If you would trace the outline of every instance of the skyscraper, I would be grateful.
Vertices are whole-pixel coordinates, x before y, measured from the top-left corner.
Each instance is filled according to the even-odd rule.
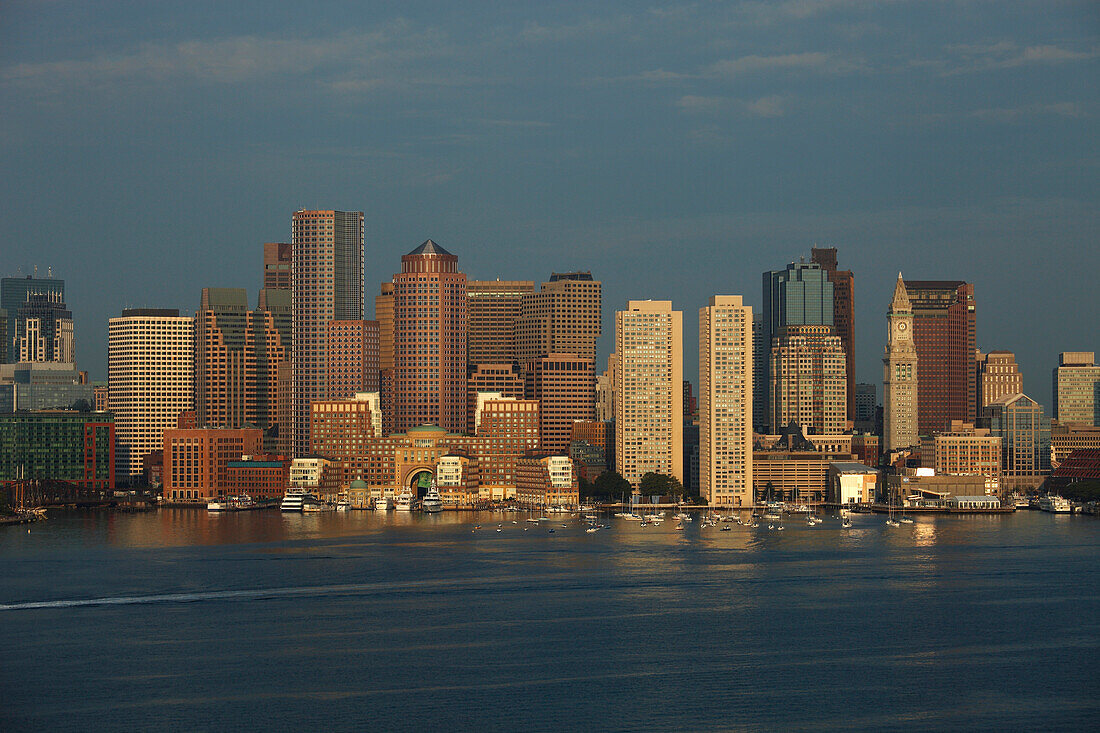
[[[264,261],[263,284],[263,289],[280,289],[289,290],[293,288],[292,271],[292,245],[288,243],[264,243],[263,248]]]
[[[358,393],[379,393],[379,322],[372,320],[334,320],[329,322],[327,356],[327,380],[328,400],[347,399]]]
[[[0,346],[0,352],[4,357],[3,362],[16,362],[18,355],[14,345],[16,333],[16,320],[20,307],[26,302],[30,294],[53,296],[60,302],[65,302],[65,280],[48,277],[27,276],[25,277],[12,277],[0,279],[0,306],[6,313],[7,320],[5,341]]]
[[[496,281],[471,281],[467,282],[469,331],[468,338],[468,358],[470,365],[510,363],[517,361],[514,328],[520,316],[522,298],[534,292],[534,283],[530,281]]]
[[[993,351],[986,355],[978,351],[976,359],[977,383],[976,388],[977,406],[977,414],[981,415],[985,405],[990,404],[1003,396],[1021,393],[1023,390],[1022,377],[1013,353],[1008,351]]]
[[[1051,467],[1050,462],[1051,424],[1041,404],[1023,394],[1005,395],[985,406],[983,410],[983,420],[988,422],[991,435],[1001,437],[1003,487],[1007,490],[1037,488]]]
[[[771,399],[774,394],[771,383],[771,355],[775,340],[783,327],[809,325],[834,327],[834,284],[828,280],[828,274],[818,263],[790,263],[785,270],[763,272],[763,304],[759,338],[754,340],[758,350],[754,356],[754,388],[758,393],[754,398],[754,404],[765,409],[764,414],[754,414],[754,422],[758,429],[770,428],[776,431],[780,426],[770,425],[773,412]]]
[[[58,294],[54,292],[28,293],[16,316],[14,351],[15,362],[52,362],[73,363],[75,359],[74,326],[71,312]]]
[[[539,291],[524,294],[521,299],[520,314],[515,324],[515,340],[516,358],[521,367],[532,359],[552,353],[572,353],[584,358],[595,358],[596,341],[601,333],[602,282],[593,279],[590,272],[571,272],[567,273],[553,273],[549,282],[542,283]]]
[[[1095,365],[1095,352],[1062,352],[1059,356],[1059,366],[1053,370],[1054,417],[1060,424],[1077,423],[1088,426],[1100,426],[1100,366]]]
[[[976,404],[975,356],[976,346],[976,317],[973,285],[962,281],[907,281],[905,285],[913,313],[913,338],[920,367],[918,378],[918,431],[922,436],[945,430],[954,419],[974,424]]]
[[[753,502],[752,459],[752,376],[752,308],[743,304],[741,296],[712,296],[709,305],[699,310],[699,490],[712,506],[751,506]]]
[[[392,281],[381,283],[379,294],[375,296],[375,319],[379,325],[379,386],[383,423],[383,434],[387,435],[394,432],[394,289]]]
[[[174,309],[129,309],[109,321],[108,366],[109,409],[115,416],[116,454],[116,477],[119,482],[128,482],[142,474],[142,458],[162,447],[163,430],[176,427],[179,413],[194,408],[194,323],[192,317],[182,316]]]
[[[537,400],[539,404],[539,426],[540,448],[547,453],[567,454],[573,423],[579,420],[595,420],[595,390],[596,380],[594,359],[580,355],[551,353],[528,361],[525,367],[525,397],[529,400]]]
[[[476,413],[478,406],[478,394],[485,393],[497,394],[504,398],[523,399],[524,393],[524,383],[520,368],[512,362],[496,364],[478,364],[471,367],[467,383],[467,418],[466,433],[473,436],[476,431]]]
[[[769,357],[769,423],[777,433],[792,422],[798,424],[808,434],[836,434],[844,431],[847,427],[846,358],[840,338],[834,334],[831,327],[823,325],[782,326],[772,340],[772,348]]]
[[[467,276],[458,270],[458,258],[429,239],[402,258],[402,272],[394,275],[394,429],[402,432],[424,424],[433,424],[455,433],[461,433],[466,429],[467,397]]]
[[[893,297],[887,311],[888,337],[884,359],[884,372],[883,451],[909,448],[918,444],[919,437],[917,420],[919,396],[918,381],[920,363],[913,338],[913,312],[902,277],[899,272]]]
[[[628,301],[627,309],[616,313],[616,352],[618,362],[615,377],[615,469],[636,488],[645,473],[654,472],[672,476],[683,482],[682,312],[673,310],[671,301],[646,301]]]
[[[363,318],[363,213],[328,210],[298,210],[292,216],[293,348],[292,444],[295,455],[306,455],[309,450],[310,401],[327,397],[326,372],[326,352],[329,321],[335,320],[358,320]]]
[[[833,316],[835,335],[839,336],[846,356],[847,394],[847,416],[849,420],[855,420],[855,347],[854,276],[851,270],[838,270],[836,248],[811,248],[811,261],[820,264],[826,272],[829,280],[833,285]]]

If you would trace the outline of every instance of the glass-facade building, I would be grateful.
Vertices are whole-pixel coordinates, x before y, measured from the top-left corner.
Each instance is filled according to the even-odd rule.
[[[1002,397],[986,406],[983,411],[984,419],[989,422],[990,435],[1001,437],[1002,453],[1002,474],[1006,482],[1011,485],[1011,479],[1035,477],[1049,473],[1051,466],[1051,424],[1041,404],[1023,394]]]
[[[22,480],[46,479],[65,481],[90,489],[110,490],[115,488],[114,457],[114,417],[108,412],[41,411],[0,414],[0,484]]]

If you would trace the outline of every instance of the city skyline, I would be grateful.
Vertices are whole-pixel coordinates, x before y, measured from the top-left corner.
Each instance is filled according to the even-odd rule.
[[[1093,3],[1015,3],[1003,12],[978,10],[966,3],[740,3],[627,8],[538,7],[504,13],[474,2],[458,12],[433,2],[413,2],[363,15],[351,6],[328,5],[307,17],[270,5],[178,11],[171,7],[12,2],[0,30],[0,91],[8,112],[0,122],[0,153],[17,175],[0,184],[9,215],[0,219],[1,275],[54,267],[76,321],[78,361],[99,381],[106,376],[106,321],[128,307],[194,309],[202,287],[257,287],[255,251],[264,242],[288,242],[287,213],[301,208],[328,207],[365,213],[367,298],[392,274],[401,254],[430,237],[460,256],[469,279],[542,280],[553,271],[588,270],[606,283],[599,358],[607,359],[615,310],[634,298],[667,299],[692,314],[714,294],[740,294],[755,308],[759,274],[811,256],[811,247],[838,247],[842,265],[856,274],[856,382],[876,382],[885,335],[881,319],[899,269],[910,279],[954,279],[975,284],[978,302],[978,348],[1016,353],[1027,393],[1050,405],[1049,375],[1061,351],[1094,350],[1095,335],[1074,326],[1097,321],[1097,302],[1071,294],[1088,292],[1088,259],[1100,227],[1096,146],[1098,17]],[[684,373],[696,380],[696,333],[688,329]],[[636,253],[665,253],[660,269]]]

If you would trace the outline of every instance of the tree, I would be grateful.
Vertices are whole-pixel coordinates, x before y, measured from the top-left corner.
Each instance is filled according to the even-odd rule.
[[[596,479],[593,485],[596,495],[614,498],[631,493],[632,488],[629,482],[617,472],[610,470],[601,474]]]
[[[1061,491],[1062,496],[1072,501],[1085,502],[1100,500],[1100,481],[1092,480],[1071,483],[1065,486]]]
[[[684,493],[684,489],[680,481],[672,476],[655,472],[647,472],[642,478],[639,485],[640,492],[644,495],[670,495],[678,498],[682,497]]]

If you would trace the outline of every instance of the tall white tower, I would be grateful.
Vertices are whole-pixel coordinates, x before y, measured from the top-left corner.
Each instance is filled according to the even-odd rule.
[[[918,405],[917,379],[918,359],[913,337],[913,318],[912,307],[900,272],[893,297],[887,312],[888,330],[884,360],[884,398],[883,451],[912,447],[918,443],[917,411]]]

